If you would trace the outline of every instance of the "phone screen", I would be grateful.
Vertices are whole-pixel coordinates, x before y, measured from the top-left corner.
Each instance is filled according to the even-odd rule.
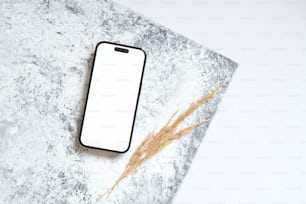
[[[146,56],[145,52],[139,48],[118,44],[106,42],[102,42],[97,45],[95,55],[88,91],[81,130],[80,142],[83,146],[96,148],[118,152],[126,152],[129,148],[131,140],[139,95],[140,93],[142,78]]]

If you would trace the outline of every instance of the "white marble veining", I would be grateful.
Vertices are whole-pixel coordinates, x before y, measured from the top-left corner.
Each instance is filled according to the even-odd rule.
[[[7,203],[95,203],[98,195],[106,190],[121,173],[131,154],[148,132],[165,121],[177,109],[183,110],[193,101],[210,90],[222,81],[226,82],[224,88],[217,97],[202,107],[187,120],[185,124],[212,117],[237,65],[230,60],[125,8],[110,1],[48,1],[28,2],[15,0],[0,2],[0,167],[0,202]],[[147,59],[132,142],[130,150],[124,154],[118,154],[83,148],[79,145],[78,136],[94,48],[99,41],[110,41],[142,47],[147,52]],[[140,167],[138,171],[123,181],[109,198],[98,201],[102,203],[169,203],[173,197],[188,170],[194,155],[207,129],[208,124],[194,130],[191,134],[171,144],[156,156]]]

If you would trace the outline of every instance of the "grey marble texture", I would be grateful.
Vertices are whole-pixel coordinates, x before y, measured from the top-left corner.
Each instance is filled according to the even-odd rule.
[[[11,1],[5,0],[0,2],[0,182],[0,203],[145,203],[170,203],[188,170],[196,151],[204,136],[209,124],[201,126],[185,137],[172,143],[157,155],[140,167],[138,171],[126,179],[117,187],[109,198],[96,201],[97,196],[111,186],[115,180],[119,176],[132,153],[148,132],[166,121],[175,110],[183,110],[194,100],[206,93],[223,80],[225,85],[220,93],[212,100],[203,106],[186,120],[184,125],[212,117],[223,94],[237,66],[235,62],[159,25],[128,9],[109,1],[51,1]],[[83,148],[78,141],[78,137],[87,85],[95,46],[99,41],[109,41],[132,45],[143,48],[147,54],[147,59],[131,147],[127,153],[119,154]]]

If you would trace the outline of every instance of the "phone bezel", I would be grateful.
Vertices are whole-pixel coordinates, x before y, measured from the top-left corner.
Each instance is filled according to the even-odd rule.
[[[137,111],[142,84],[146,61],[147,56],[145,51],[141,48],[123,44],[105,41],[101,41],[96,45],[95,52],[92,64],[92,68],[90,74],[88,86],[86,96],[84,108],[83,112],[82,117],[81,125],[79,133],[79,140],[80,144],[84,147],[107,151],[118,153],[124,153],[128,151],[130,149],[132,138],[134,127]],[[142,69],[141,74],[140,82],[137,96],[135,109],[133,119],[130,136],[129,143],[127,149],[123,151],[119,151],[115,150],[90,146],[83,144],[81,140],[82,134],[83,125],[85,116],[89,93],[90,93],[90,87],[92,79],[97,51],[98,48],[100,44],[102,44],[104,43],[121,46],[123,47],[137,49],[141,50],[144,54],[144,60]]]

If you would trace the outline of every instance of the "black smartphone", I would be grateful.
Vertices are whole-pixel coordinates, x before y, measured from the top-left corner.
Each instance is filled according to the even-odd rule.
[[[129,149],[133,132],[133,129],[141,87],[146,58],[146,54],[141,48],[109,42],[100,42],[96,47],[87,95],[80,134],[80,142],[83,146],[123,153]]]

